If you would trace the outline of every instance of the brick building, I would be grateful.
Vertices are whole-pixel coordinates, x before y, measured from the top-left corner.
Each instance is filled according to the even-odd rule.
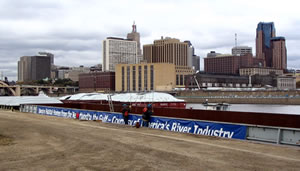
[[[236,56],[228,55],[224,56],[222,55],[214,57],[210,57],[204,58],[204,71],[208,73],[230,74],[239,74],[239,68],[244,67],[249,67],[254,65],[254,62],[252,54],[246,54],[243,56]]]
[[[82,92],[88,92],[103,91],[107,92],[108,91],[115,91],[115,72],[91,72],[93,73],[88,73],[80,74],[79,77],[79,91]]]

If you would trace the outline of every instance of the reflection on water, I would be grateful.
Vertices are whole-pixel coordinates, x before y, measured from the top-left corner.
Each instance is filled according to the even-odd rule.
[[[272,113],[291,114],[295,114],[300,115],[300,105],[275,105],[257,104],[231,104],[229,108],[229,111],[238,111],[255,112]],[[194,109],[205,109],[205,108],[202,104],[188,103],[187,102],[186,108],[188,108],[188,109],[192,107]]]

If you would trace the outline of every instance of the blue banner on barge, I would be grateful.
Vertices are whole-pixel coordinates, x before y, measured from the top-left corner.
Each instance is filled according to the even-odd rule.
[[[151,128],[166,130],[177,132],[186,133],[214,136],[227,138],[242,139],[246,139],[246,133],[247,127],[242,125],[227,124],[221,123],[205,122],[203,121],[189,120],[173,118],[168,118],[153,116],[150,121],[149,126]],[[79,120],[101,120],[102,122],[122,124],[125,123],[123,119],[122,114],[118,113],[103,112],[97,111],[92,111],[76,109],[59,108],[53,107],[37,106],[37,113],[39,114],[53,116],[71,118],[76,118],[76,115],[79,115]],[[142,119],[140,115],[130,114],[128,124],[133,126],[138,122],[142,123]]]

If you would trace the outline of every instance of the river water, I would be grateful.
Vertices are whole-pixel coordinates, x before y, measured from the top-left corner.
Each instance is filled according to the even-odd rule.
[[[300,105],[275,105],[257,104],[230,104],[229,111],[239,111],[244,112],[242,111],[249,112],[255,112],[272,113],[277,114],[275,113],[286,114],[291,114],[300,115]],[[205,107],[201,104],[191,103],[187,103],[186,108],[188,108],[188,109],[192,107],[194,109],[205,109]]]

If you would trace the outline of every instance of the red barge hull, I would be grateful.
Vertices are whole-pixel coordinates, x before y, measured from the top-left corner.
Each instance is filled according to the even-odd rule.
[[[300,128],[300,115],[282,114],[277,114],[253,112],[241,112],[225,111],[205,110],[201,110],[178,108],[154,107],[154,115],[157,116],[170,117],[187,119],[202,120],[232,123],[243,124],[260,125],[281,127]],[[64,101],[64,104],[50,104],[44,106],[50,106],[68,108],[82,109],[89,110],[106,111],[110,111],[109,104],[92,103],[73,101]],[[138,114],[142,114],[144,106],[133,106],[130,113]],[[114,104],[114,112],[120,112],[122,108],[122,104]]]
[[[152,104],[153,107],[160,108],[176,108],[185,109],[186,107],[186,102],[130,102],[122,102],[114,101],[113,104],[117,105],[124,104],[131,105],[133,107],[146,107],[148,103],[149,104]],[[64,100],[61,102],[66,103],[83,103],[100,104],[108,104],[108,101],[104,100]]]

